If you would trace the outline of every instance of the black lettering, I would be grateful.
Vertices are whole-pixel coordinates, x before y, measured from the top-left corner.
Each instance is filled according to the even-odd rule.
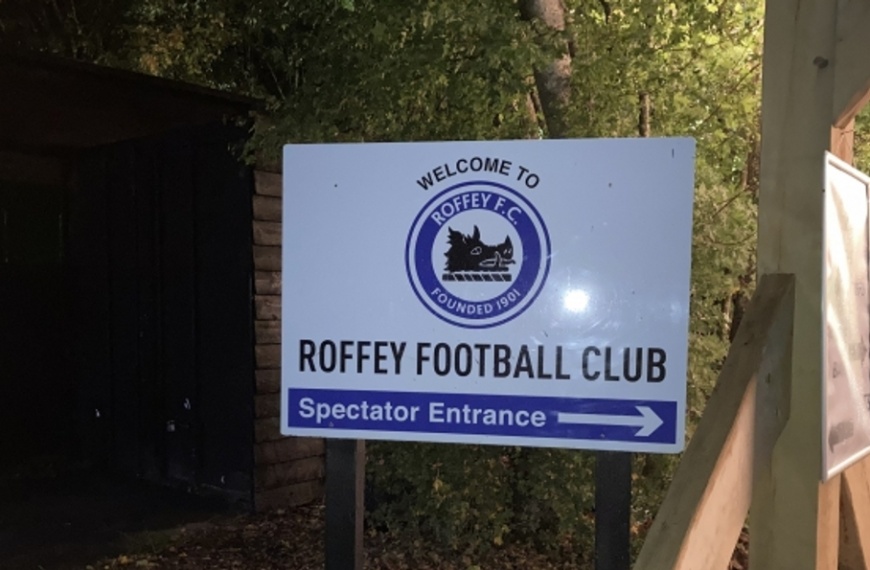
[[[525,183],[528,188],[532,189],[536,187],[539,183],[539,176],[535,174],[530,174],[526,179]]]
[[[348,341],[344,340],[340,342],[340,353],[341,359],[340,370],[341,374],[346,372],[346,368],[347,362],[353,359],[353,355],[349,349],[353,348],[354,342],[352,341]]]
[[[472,350],[470,345],[462,343],[456,346],[454,357],[454,365],[456,374],[463,377],[467,376],[470,374],[472,366]]]
[[[643,350],[642,348],[635,348],[634,371],[632,371],[631,355],[632,349],[630,348],[623,348],[623,378],[628,381],[634,382],[640,379],[642,372]]]
[[[314,363],[314,356],[316,352],[316,345],[312,340],[304,339],[300,339],[299,356],[299,372],[306,372],[306,363],[308,364],[311,372],[317,372]]]
[[[401,363],[406,346],[406,342],[391,342],[390,344],[394,358],[395,366],[395,374],[398,375],[401,373]]]
[[[450,177],[455,175],[456,173],[455,171],[451,171],[449,164],[444,164],[445,168],[447,177]]]
[[[544,370],[544,346],[537,346],[537,369],[536,374],[538,379],[552,379],[552,374],[546,373]]]
[[[519,172],[517,178],[515,178],[519,181],[523,179],[522,178],[529,170],[524,167],[520,165],[518,168],[519,168]]]
[[[417,181],[418,185],[422,187],[424,190],[428,190],[431,185],[433,185],[433,182],[431,173],[428,173],[418,180]]]
[[[527,374],[528,378],[533,379],[534,377],[534,371],[532,365],[531,359],[527,345],[525,344],[521,346],[517,359],[517,363],[513,375],[514,378],[518,378],[521,372]]]
[[[445,376],[450,373],[451,365],[451,357],[450,346],[445,343],[439,343],[435,345],[434,352],[434,370],[437,375],[441,376]]]
[[[358,341],[356,347],[357,345],[357,373],[360,374],[363,372],[363,361],[371,359],[371,354],[364,352],[364,348],[371,346],[371,341]]]
[[[320,370],[326,372],[332,372],[336,366],[336,347],[334,342],[330,341],[323,341],[320,345],[319,358]],[[327,358],[327,348],[329,353]]]
[[[607,381],[618,381],[619,377],[613,375],[611,370],[612,358],[612,347],[605,347],[604,351],[605,355],[605,362],[604,379]]]
[[[508,377],[510,373],[510,362],[511,350],[508,345],[498,344],[493,347],[494,351],[493,358],[493,377],[500,378]]]
[[[586,347],[583,352],[582,357],[582,374],[585,379],[590,380],[597,380],[600,376],[600,371],[595,371],[594,373],[590,373],[589,368],[589,355],[593,354],[596,356],[601,356],[601,351],[596,347]]]
[[[666,376],[666,372],[665,365],[667,356],[665,351],[660,348],[649,348],[647,358],[648,358],[647,367],[647,382],[657,383],[662,381]]]
[[[475,344],[474,348],[478,350],[479,377],[484,377],[486,373],[486,352],[490,349],[490,345],[484,344]]]
[[[417,344],[417,356],[416,360],[417,362],[416,371],[418,376],[423,374],[422,370],[423,362],[427,362],[431,360],[429,356],[423,354],[423,349],[426,348],[427,349],[431,347],[430,343],[422,342]]]
[[[556,380],[569,380],[571,375],[563,373],[563,361],[562,346],[558,345],[556,348]],[[584,357],[584,369],[585,367],[585,355]]]
[[[499,159],[494,159],[487,157],[484,160],[484,170],[495,173],[498,172],[499,166]]]
[[[433,170],[433,173],[435,177],[439,182],[444,180],[446,177],[440,165]]]
[[[382,367],[381,363],[387,359],[387,355],[381,351],[386,348],[389,343],[385,341],[376,341],[374,344],[374,374],[387,374],[387,369]]]

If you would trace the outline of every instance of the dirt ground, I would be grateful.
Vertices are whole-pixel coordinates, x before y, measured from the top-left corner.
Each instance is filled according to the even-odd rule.
[[[304,507],[257,516],[242,516],[185,527],[156,536],[143,534],[138,537],[139,554],[129,552],[91,564],[85,569],[102,570],[132,568],[211,570],[225,569],[292,570],[320,570],[324,567],[323,544],[323,505],[310,505]],[[438,552],[420,543],[399,543],[384,536],[369,533],[366,537],[366,570],[579,570],[581,566],[569,563],[555,563],[526,549],[513,547],[496,550],[481,558],[474,559],[460,554]],[[744,534],[728,570],[746,570],[748,566],[746,556],[746,541],[748,537]]]
[[[60,476],[0,478],[0,567],[4,570],[107,570],[124,569],[251,570],[321,570],[324,565],[324,505],[318,504],[255,515],[242,513],[220,501],[203,499],[184,493],[128,481],[114,480],[89,471],[66,470]],[[457,553],[439,551],[420,541],[401,541],[370,531],[365,538],[366,570],[580,570],[579,564],[553,562],[528,548],[510,547],[495,549],[485,556],[474,558]],[[728,570],[747,570],[745,533]]]

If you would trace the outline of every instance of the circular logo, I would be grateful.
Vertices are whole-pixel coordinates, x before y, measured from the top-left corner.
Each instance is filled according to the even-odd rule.
[[[446,322],[466,328],[485,328],[500,325],[516,317],[530,306],[542,289],[550,267],[550,242],[546,227],[539,213],[521,194],[504,185],[488,181],[471,181],[455,185],[439,193],[426,204],[414,220],[407,239],[405,257],[407,275],[415,294],[429,311]]]

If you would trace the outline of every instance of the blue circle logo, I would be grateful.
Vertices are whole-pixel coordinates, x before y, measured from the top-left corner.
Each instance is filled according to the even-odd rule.
[[[439,193],[426,204],[414,220],[407,239],[405,257],[407,275],[415,294],[429,311],[444,321],[466,328],[486,328],[500,325],[516,317],[528,308],[539,294],[547,278],[550,264],[550,240],[545,224],[534,206],[519,193],[504,185],[488,181],[471,181],[455,185]]]

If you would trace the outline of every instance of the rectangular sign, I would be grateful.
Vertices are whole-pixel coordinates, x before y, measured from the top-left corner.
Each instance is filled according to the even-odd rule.
[[[287,145],[284,152],[282,431],[285,435],[473,443],[675,453],[683,449],[691,247],[694,143],[691,139],[608,139],[592,140]]]
[[[868,228],[868,186],[870,178],[829,153],[826,155],[824,241],[825,262],[824,293],[824,384],[822,392],[822,418],[823,480],[827,480],[870,453],[870,342],[870,309],[868,305]]]

